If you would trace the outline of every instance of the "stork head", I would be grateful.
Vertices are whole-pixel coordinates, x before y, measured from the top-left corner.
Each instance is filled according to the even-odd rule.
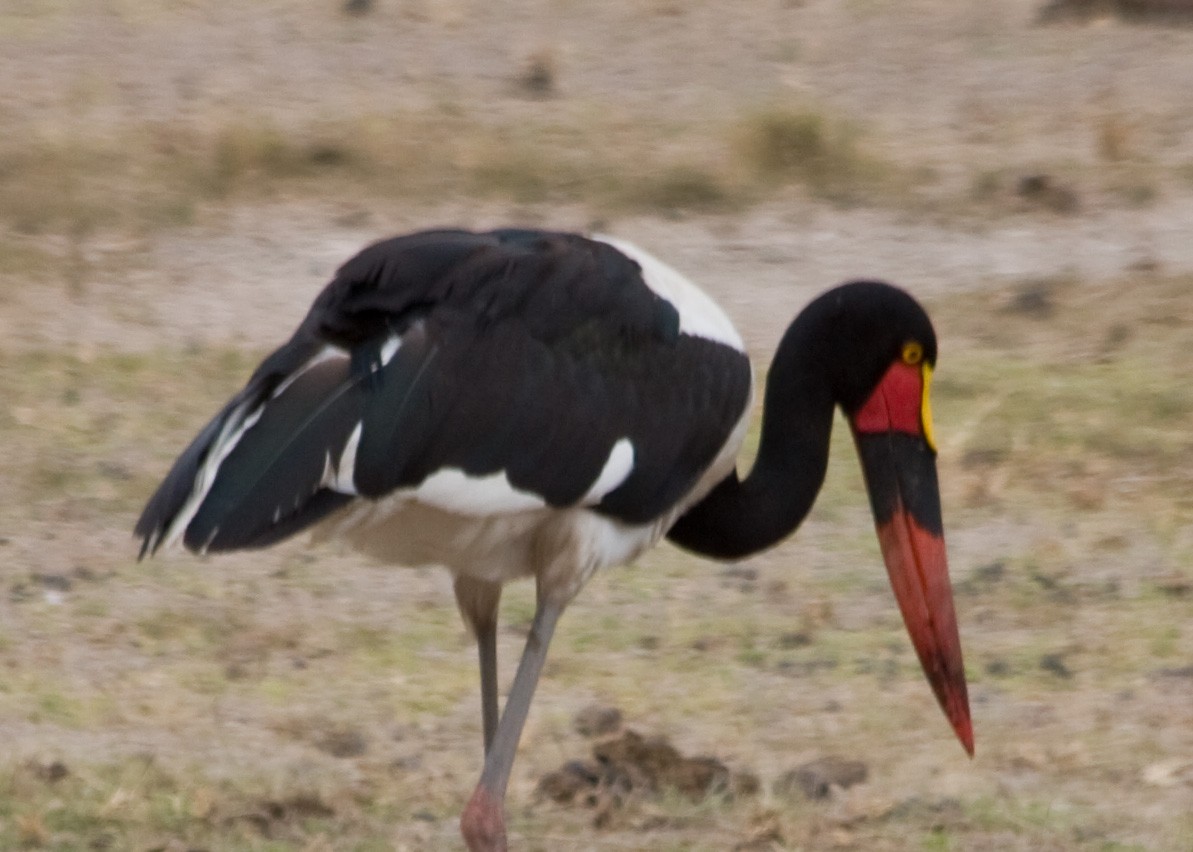
[[[948,572],[936,462],[937,449],[932,424],[930,389],[938,342],[925,310],[905,291],[877,282],[853,282],[825,293],[817,308],[837,315],[822,327],[831,328],[836,339],[821,352],[838,353],[824,369],[832,378],[835,397],[851,425],[888,574],[906,626],[927,679],[964,749],[973,755],[974,741],[960,641]]]

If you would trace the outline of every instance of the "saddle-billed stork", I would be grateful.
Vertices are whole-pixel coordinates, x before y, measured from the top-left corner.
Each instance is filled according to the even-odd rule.
[[[754,379],[742,340],[716,304],[683,276],[634,245],[612,239],[526,229],[481,233],[439,229],[371,244],[341,267],[289,341],[269,356],[180,456],[135,525],[143,556],[175,541],[198,553],[264,547],[305,529],[346,539],[365,552],[400,565],[440,564],[452,571],[458,608],[478,640],[485,758],[483,771],[460,822],[470,850],[505,850],[504,798],[516,749],[556,623],[566,606],[597,570],[632,559],[664,536],[689,551],[720,559],[737,559],[776,543],[800,525],[824,480],[834,406],[850,419],[891,584],[925,674],[963,747],[972,755],[973,735],[945,549],[928,397],[938,346],[928,316],[908,293],[883,283],[862,281],[840,285],[811,302],[786,330],[767,376],[761,436],[756,460],[745,479],[734,470],[751,406]],[[503,582],[533,576],[538,602],[526,645],[503,711],[498,715],[495,629]]]

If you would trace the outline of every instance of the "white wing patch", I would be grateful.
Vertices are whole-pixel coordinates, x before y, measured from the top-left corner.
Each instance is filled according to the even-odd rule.
[[[603,497],[621,485],[633,470],[635,454],[633,445],[628,438],[622,438],[615,443],[599,476],[582,500],[585,505],[598,504]]]
[[[387,366],[399,349],[401,344],[401,338],[395,334],[387,338],[380,351],[380,358],[381,366]]]
[[[486,476],[472,476],[457,468],[445,468],[437,471],[416,488],[406,493],[406,498],[456,514],[479,517],[546,509],[547,503],[539,494],[514,487],[503,470]],[[615,443],[599,475],[581,501],[581,505],[593,505],[624,482],[634,467],[634,447],[628,439],[622,438]],[[351,449],[355,453],[355,444],[360,438],[355,432],[344,455]],[[343,461],[339,475],[343,475]]]
[[[710,297],[679,272],[644,250],[628,242],[605,235],[594,235],[592,239],[607,243],[638,263],[642,269],[643,281],[658,295],[672,304],[680,315],[680,333],[701,337],[730,346],[744,352],[744,343],[729,318]]]
[[[329,452],[326,456],[324,470],[319,485],[344,494],[357,494],[354,479],[354,466],[363,428],[363,422],[359,422],[356,426],[347,441],[338,461],[334,463]]]
[[[411,499],[457,514],[472,516],[483,516],[505,514],[540,509],[547,505],[539,495],[517,489],[510,483],[504,470],[485,476],[471,476],[457,468],[443,468],[428,477],[409,495]]]

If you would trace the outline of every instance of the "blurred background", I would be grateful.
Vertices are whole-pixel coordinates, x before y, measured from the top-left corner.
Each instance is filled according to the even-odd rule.
[[[849,277],[883,277],[907,287],[929,307],[941,342],[934,401],[947,534],[974,710],[978,757],[967,760],[933,703],[892,602],[846,430],[836,436],[829,480],[812,516],[783,547],[730,567],[665,548],[593,580],[561,623],[516,764],[509,799],[512,840],[519,849],[1193,850],[1193,5],[1183,0],[957,2],[845,0],[498,0],[208,0],[4,0],[0,23],[0,742],[0,848],[180,850],[458,849],[456,819],[481,766],[475,658],[442,571],[385,569],[346,551],[296,544],[208,561],[180,553],[138,565],[130,527],[173,457],[270,349],[283,342],[338,265],[368,241],[419,227],[524,225],[603,231],[636,242],[686,273],[726,306],[763,371],[784,326],[815,293]],[[631,731],[661,755],[711,757],[713,783],[695,784],[619,761]],[[513,587],[503,607],[502,662],[507,678],[533,612],[532,589]],[[558,769],[572,761],[615,769],[616,783]]]

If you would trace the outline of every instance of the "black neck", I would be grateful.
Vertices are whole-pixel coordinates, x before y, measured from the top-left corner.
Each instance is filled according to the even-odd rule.
[[[834,402],[823,338],[811,322],[801,322],[802,316],[790,327],[779,345],[767,379],[760,445],[755,464],[744,481],[733,471],[702,500],[693,506],[671,527],[667,537],[679,546],[713,558],[737,559],[766,548],[792,533],[808,513],[823,482],[827,466]]]

